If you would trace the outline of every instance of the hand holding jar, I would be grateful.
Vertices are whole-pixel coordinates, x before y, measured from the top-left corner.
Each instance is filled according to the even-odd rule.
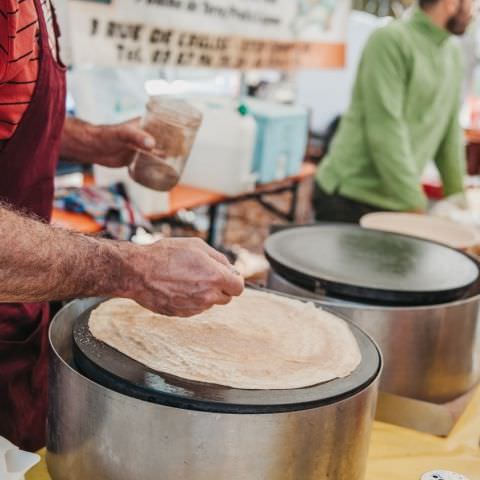
[[[151,151],[137,151],[129,169],[130,176],[138,183],[154,190],[167,191],[173,188],[178,182],[184,169],[189,156],[198,130],[202,120],[202,114],[185,101],[165,96],[155,96],[150,98],[145,116],[143,120],[143,129],[156,139],[156,147]]]

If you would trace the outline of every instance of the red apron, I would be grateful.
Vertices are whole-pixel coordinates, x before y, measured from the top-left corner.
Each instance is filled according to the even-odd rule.
[[[0,200],[5,201],[24,211],[32,212],[46,221],[50,220],[54,190],[53,181],[65,116],[65,68],[57,62],[49,48],[47,27],[44,19],[40,0],[34,0],[39,20],[41,52],[37,83],[31,103],[15,133],[0,152]],[[34,451],[44,446],[47,399],[47,367],[49,310],[47,304],[0,304],[0,434],[25,450]],[[54,18],[56,33],[58,38],[58,26]],[[1,248],[10,248],[6,244]]]

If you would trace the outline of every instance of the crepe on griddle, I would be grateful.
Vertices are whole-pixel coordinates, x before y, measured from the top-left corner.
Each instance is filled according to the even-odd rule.
[[[353,372],[361,361],[361,354],[357,343],[347,324],[338,317],[317,308],[312,304],[258,291],[246,290],[243,295],[234,299],[228,306],[217,306],[199,315],[186,319],[154,314],[128,299],[116,299],[105,302],[92,312],[89,322],[89,327],[94,337],[153,370],[189,380],[248,390],[278,390],[304,388],[347,376]]]

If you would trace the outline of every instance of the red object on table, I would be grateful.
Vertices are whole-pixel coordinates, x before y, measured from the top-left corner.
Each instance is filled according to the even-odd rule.
[[[423,183],[423,188],[425,193],[429,199],[434,200],[442,200],[444,197],[443,187],[441,184],[437,183]]]

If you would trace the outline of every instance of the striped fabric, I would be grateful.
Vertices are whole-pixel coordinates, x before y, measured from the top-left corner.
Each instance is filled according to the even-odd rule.
[[[39,41],[39,22],[33,0],[0,0],[0,142],[7,140],[12,136],[26,111],[33,95],[38,75],[40,50]],[[42,0],[43,14],[46,20],[49,33],[50,47],[56,56],[55,35],[50,0]]]

